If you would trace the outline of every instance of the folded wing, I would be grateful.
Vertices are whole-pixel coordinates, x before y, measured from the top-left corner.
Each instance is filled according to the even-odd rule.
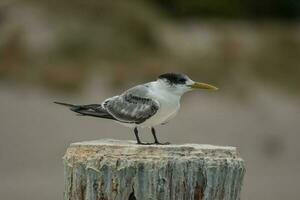
[[[137,86],[127,91],[121,95],[113,97],[105,101],[102,105],[105,110],[111,115],[118,120],[122,122],[129,123],[134,123],[138,124],[142,123],[154,115],[158,111],[159,107],[159,103],[156,101],[146,97],[147,90],[147,86]]]

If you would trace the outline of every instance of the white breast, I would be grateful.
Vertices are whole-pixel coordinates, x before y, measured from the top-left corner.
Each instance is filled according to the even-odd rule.
[[[165,123],[174,117],[177,113],[180,107],[180,96],[175,95],[171,93],[163,91],[159,91],[155,90],[155,93],[152,93],[152,98],[159,102],[160,106],[159,109],[155,115],[148,119],[143,123],[138,126],[145,127],[150,127],[158,125]]]

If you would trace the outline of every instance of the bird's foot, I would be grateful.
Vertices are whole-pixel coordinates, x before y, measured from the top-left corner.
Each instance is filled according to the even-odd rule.
[[[155,142],[154,144],[159,145],[170,145],[172,143],[168,142],[162,142],[164,143],[159,142]]]
[[[138,145],[152,145],[156,143],[147,143],[141,142],[137,142]]]
[[[164,142],[164,143],[159,142],[147,143],[141,142],[136,144],[141,145],[169,145],[172,143],[168,142]]]

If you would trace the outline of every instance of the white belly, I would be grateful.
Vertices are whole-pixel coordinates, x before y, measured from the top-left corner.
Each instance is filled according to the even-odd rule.
[[[156,114],[148,119],[144,122],[137,126],[144,127],[151,127],[159,125],[167,122],[174,117],[175,117],[180,107],[180,105],[179,100],[175,99],[169,100],[162,99],[161,101],[160,99],[160,107]]]

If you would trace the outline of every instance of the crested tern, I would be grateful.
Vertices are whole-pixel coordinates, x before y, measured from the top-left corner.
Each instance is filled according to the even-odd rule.
[[[218,88],[209,84],[192,81],[186,74],[167,73],[159,76],[157,80],[155,81],[135,86],[136,87],[131,88],[120,95],[109,98],[105,100],[100,104],[79,105],[67,104],[69,103],[55,102],[55,103],[69,107],[71,111],[75,112],[83,116],[89,116],[113,120],[128,127],[133,128],[137,142],[137,144],[170,144],[168,143],[161,143],[158,141],[154,127],[166,123],[176,115],[180,107],[180,100],[182,95],[187,92],[196,89],[202,89],[217,90]],[[154,143],[142,143],[138,134],[138,127],[145,128],[150,128],[154,139]]]

